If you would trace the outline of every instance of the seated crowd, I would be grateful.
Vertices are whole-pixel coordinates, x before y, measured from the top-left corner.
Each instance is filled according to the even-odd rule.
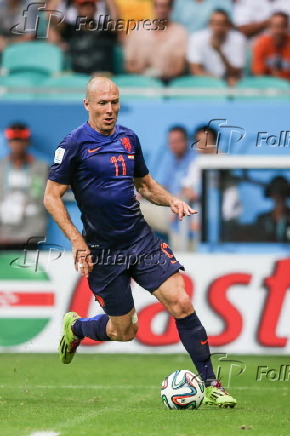
[[[69,69],[76,73],[112,75],[118,73],[115,63],[116,47],[120,48],[123,57],[122,72],[157,77],[166,83],[174,78],[186,75],[218,77],[225,80],[231,86],[248,73],[257,76],[273,76],[290,80],[290,37],[289,26],[290,2],[286,0],[97,0],[47,0],[45,10],[39,10],[39,3],[28,0],[0,0],[0,52],[12,43],[39,39],[40,29],[48,29],[46,40],[57,45],[67,54],[70,61]],[[59,18],[60,14],[63,18],[62,23]]]

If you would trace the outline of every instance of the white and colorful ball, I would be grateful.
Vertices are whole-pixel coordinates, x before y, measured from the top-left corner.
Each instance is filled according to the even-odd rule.
[[[200,378],[190,371],[188,370],[177,370],[167,377],[166,377],[162,383],[161,392],[161,398],[165,406],[170,409],[176,409],[180,410],[189,409],[197,409],[201,404],[203,400],[205,388],[203,383]]]

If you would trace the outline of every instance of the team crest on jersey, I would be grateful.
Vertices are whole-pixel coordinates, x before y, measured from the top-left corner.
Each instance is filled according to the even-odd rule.
[[[130,141],[128,137],[124,137],[120,139],[121,142],[125,149],[126,149],[130,154],[132,150],[132,146]]]

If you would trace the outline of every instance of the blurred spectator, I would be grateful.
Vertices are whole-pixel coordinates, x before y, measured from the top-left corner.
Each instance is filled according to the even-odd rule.
[[[264,31],[268,25],[268,21],[270,17],[271,13],[271,4],[269,0],[234,0],[233,13],[233,23],[239,31],[240,31],[247,37],[252,37],[257,35]]]
[[[95,0],[95,7],[94,18],[96,22],[103,22],[106,15],[110,18],[114,20],[118,19],[118,9],[115,0]],[[78,15],[81,15],[78,13],[78,9],[74,1],[74,0],[69,1],[61,0],[52,0],[60,3],[57,8],[57,9],[61,11],[65,16],[66,23],[67,22],[75,25]]]
[[[199,32],[193,33],[190,37],[187,57],[190,64],[190,70],[193,75],[202,76],[212,76],[226,79],[229,85],[233,86],[241,76],[243,68],[245,64],[246,48],[246,39],[242,34],[231,29],[231,23],[229,17],[225,11],[221,10],[215,10],[211,16],[208,28]]]
[[[276,176],[271,181],[265,190],[265,197],[273,200],[274,204],[273,209],[268,212],[259,215],[254,225],[259,235],[260,242],[290,242],[290,209],[287,204],[287,201],[290,197],[290,184],[286,178],[282,176]]]
[[[172,4],[173,0],[154,0],[153,4],[155,20],[159,20],[159,27],[158,29],[156,21],[151,23],[151,28],[141,28],[137,31],[132,31],[128,37],[125,46],[126,69],[129,73],[138,74],[144,74],[161,78],[167,80],[183,74],[185,67],[185,54],[188,37],[184,28],[180,25],[170,21],[169,17],[172,9]]]
[[[114,68],[113,63],[114,48],[116,40],[116,34],[108,29],[107,25],[102,25],[95,21],[96,7],[96,0],[74,0],[74,4],[78,16],[87,18],[81,21],[77,20],[78,24],[66,21],[59,26],[50,29],[49,36],[50,42],[57,43],[64,49],[68,49],[71,60],[71,68],[74,72],[88,74],[93,74],[104,73],[108,74],[112,73]]]
[[[7,157],[0,161],[0,249],[13,249],[22,248],[29,238],[36,237],[42,237],[46,235],[47,216],[42,201],[47,178],[48,168],[46,164],[37,160],[29,154],[27,150],[30,144],[31,132],[28,126],[23,123],[12,123],[4,132],[10,151]]]
[[[290,35],[288,32],[289,22],[289,18],[287,14],[278,11],[271,16],[269,24],[268,34],[260,36],[256,41],[253,48],[253,54],[252,71],[254,75],[260,76],[265,76],[265,75],[283,78],[290,80]]]
[[[124,20],[138,20],[151,19],[153,16],[152,0],[115,0],[118,8],[119,13],[119,17]]]
[[[201,176],[198,164],[198,159],[199,155],[210,155],[214,154],[215,155],[218,153],[217,142],[218,135],[216,130],[206,125],[200,125],[196,130],[194,136],[194,141],[192,145],[198,154],[195,160],[191,162],[188,171],[185,176],[181,181],[181,185],[183,189],[182,192],[183,195],[190,203],[198,201],[200,188]]]
[[[226,11],[231,16],[232,7],[231,0],[175,0],[173,7],[172,20],[183,25],[189,33],[198,31],[203,29],[207,27],[209,19],[215,9],[222,9]]]
[[[0,13],[0,52],[9,44],[12,42],[23,42],[28,41],[33,39],[35,33],[29,33],[17,34],[10,31],[12,27],[19,24],[18,31],[24,30],[24,23],[23,10],[25,10],[27,5],[27,0],[7,0],[1,4]]]
[[[174,195],[179,195],[181,192],[181,182],[188,170],[189,165],[192,158],[192,152],[189,146],[188,141],[187,133],[184,127],[179,125],[171,127],[168,132],[167,141],[167,148],[162,155],[162,159],[159,160],[159,170],[156,176],[156,180]],[[176,245],[172,238],[172,233],[178,230],[178,222],[175,226],[175,216],[166,208],[157,208],[146,200],[141,198],[139,198],[141,210],[147,221],[154,231],[161,233],[166,240],[169,238],[172,247]]]
[[[188,142],[187,132],[183,126],[176,125],[170,128],[168,132],[168,148],[159,164],[159,170],[156,178],[158,182],[174,195],[179,195],[181,191],[181,181],[186,174],[191,160],[192,160],[192,154]]]
[[[271,5],[271,10],[272,14],[276,12],[283,12],[290,16],[290,4],[289,0],[269,0]]]
[[[181,182],[183,189],[182,193],[185,200],[192,204],[197,203],[196,209],[200,209],[202,182],[202,177],[200,165],[200,158],[204,156],[216,156],[217,159],[224,154],[219,151],[218,144],[218,132],[213,128],[208,127],[208,125],[201,125],[195,131],[193,145],[197,153],[198,153],[195,160],[191,162],[188,172]],[[242,214],[242,208],[238,190],[235,184],[231,182],[224,186],[222,206],[222,216],[225,221],[230,221],[234,220]],[[200,226],[202,221],[202,217],[200,213],[199,218],[199,222],[193,220],[191,224],[191,228],[195,233],[200,232]]]

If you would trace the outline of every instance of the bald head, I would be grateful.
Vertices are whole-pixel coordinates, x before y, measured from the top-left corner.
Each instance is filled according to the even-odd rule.
[[[105,77],[94,77],[87,83],[86,93],[86,97],[84,100],[85,107],[89,114],[89,124],[96,130],[105,135],[111,135],[114,131],[117,120],[119,109],[119,91],[117,86],[109,79]]]
[[[106,77],[96,77],[98,76],[91,78],[88,83],[86,89],[86,99],[89,100],[93,97],[94,98],[96,98],[96,95],[100,95],[103,93],[111,93],[118,94],[119,97],[119,91],[117,85],[108,78]]]

